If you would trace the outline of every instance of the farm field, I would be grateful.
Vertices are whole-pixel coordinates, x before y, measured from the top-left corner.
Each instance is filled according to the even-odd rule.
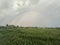
[[[5,28],[0,28],[0,45],[60,45],[60,28],[44,28],[30,27],[17,27],[13,28],[3,27]]]

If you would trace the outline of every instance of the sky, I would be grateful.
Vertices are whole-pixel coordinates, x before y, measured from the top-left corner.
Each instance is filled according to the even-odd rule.
[[[29,26],[34,27],[32,26],[37,27],[60,27],[60,0],[0,0],[0,26],[7,25],[5,24],[13,25],[17,25],[26,27]]]

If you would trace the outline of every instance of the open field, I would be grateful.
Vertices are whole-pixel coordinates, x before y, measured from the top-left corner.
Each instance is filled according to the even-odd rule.
[[[33,28],[31,27],[27,27],[23,28],[25,27],[12,28],[4,27],[6,28],[0,28],[0,45],[60,45],[60,29],[58,28],[35,28],[37,27]]]

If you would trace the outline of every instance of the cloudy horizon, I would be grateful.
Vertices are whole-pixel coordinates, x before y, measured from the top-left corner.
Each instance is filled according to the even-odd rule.
[[[60,27],[60,0],[0,0],[0,26],[8,24],[14,25],[25,26],[31,26],[34,27],[32,26],[45,27]]]

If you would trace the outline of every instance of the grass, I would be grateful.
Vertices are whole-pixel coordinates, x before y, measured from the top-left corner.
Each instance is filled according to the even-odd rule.
[[[27,28],[29,27],[25,27],[13,28],[8,28],[4,27],[6,28],[0,28],[0,45],[60,45],[60,29],[56,28],[35,28],[37,27],[33,28],[31,27]]]

